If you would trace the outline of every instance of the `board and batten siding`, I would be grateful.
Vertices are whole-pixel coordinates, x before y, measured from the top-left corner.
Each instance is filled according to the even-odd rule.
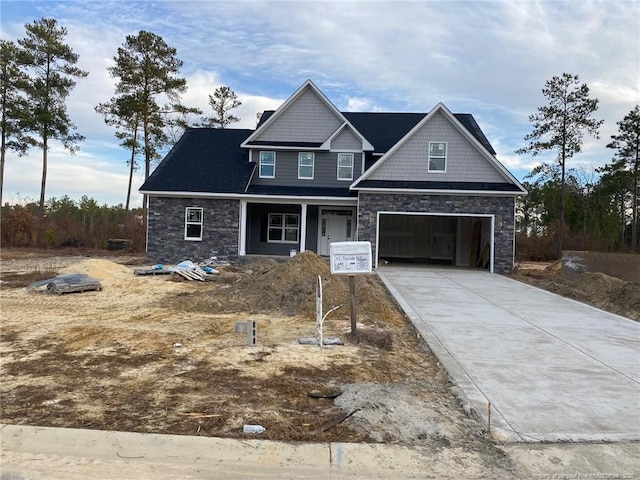
[[[324,142],[334,133],[343,122],[341,118],[327,106],[325,102],[309,87],[292,103],[269,125],[265,127],[254,140],[259,141],[300,142]]]
[[[367,179],[372,180],[429,181],[456,182],[489,182],[502,183],[509,180],[477,150],[477,149],[442,113],[438,112],[419,130],[415,132],[412,136],[378,167]],[[447,142],[446,173],[434,172],[428,173],[429,142]]]
[[[301,186],[320,187],[337,187],[341,188],[348,187],[351,182],[343,180],[337,180],[337,164],[338,152],[315,152],[314,167],[314,179],[298,179],[298,151],[276,151],[276,157],[275,178],[270,179],[259,177],[259,165],[260,151],[254,150],[252,153],[252,160],[259,164],[251,183],[253,185]],[[354,168],[353,179],[357,178],[361,171],[362,153],[354,153]]]

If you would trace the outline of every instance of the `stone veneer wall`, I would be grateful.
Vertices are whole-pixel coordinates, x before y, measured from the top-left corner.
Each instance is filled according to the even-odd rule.
[[[239,217],[239,200],[183,198],[149,197],[149,205],[147,259],[153,263],[166,263],[173,264],[185,260],[190,260],[197,262],[204,260],[214,255],[225,256],[238,254]],[[201,241],[188,241],[184,240],[185,216],[186,207],[203,207],[203,233]]]
[[[373,193],[359,193],[358,222],[358,240],[371,242],[374,256],[376,251],[376,220],[378,211],[401,212],[446,213],[473,214],[495,214],[494,251],[494,273],[509,273],[513,268],[514,236],[515,232],[514,219],[515,202],[513,197],[465,196],[393,194]]]

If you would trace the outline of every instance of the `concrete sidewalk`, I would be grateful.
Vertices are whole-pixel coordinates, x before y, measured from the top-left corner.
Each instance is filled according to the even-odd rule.
[[[386,266],[377,272],[461,391],[461,397],[488,422],[488,404],[491,403],[491,429],[495,437],[504,441],[607,441],[640,440],[640,323],[582,304],[501,276],[479,271],[402,266]]]

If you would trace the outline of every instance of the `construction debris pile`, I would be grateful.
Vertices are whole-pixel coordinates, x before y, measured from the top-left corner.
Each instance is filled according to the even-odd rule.
[[[220,273],[215,267],[226,264],[218,261],[217,257],[210,257],[210,258],[198,264],[188,260],[183,261],[174,266],[166,266],[162,264],[158,264],[145,268],[138,268],[134,269],[134,275],[156,275],[175,274],[188,281],[209,281],[214,280],[214,275]]]

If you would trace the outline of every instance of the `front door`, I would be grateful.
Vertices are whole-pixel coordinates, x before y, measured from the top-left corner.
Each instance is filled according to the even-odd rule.
[[[330,252],[330,244],[334,242],[341,242],[348,241],[353,239],[353,210],[331,209],[322,208],[320,217],[319,240],[319,255],[329,256]]]

